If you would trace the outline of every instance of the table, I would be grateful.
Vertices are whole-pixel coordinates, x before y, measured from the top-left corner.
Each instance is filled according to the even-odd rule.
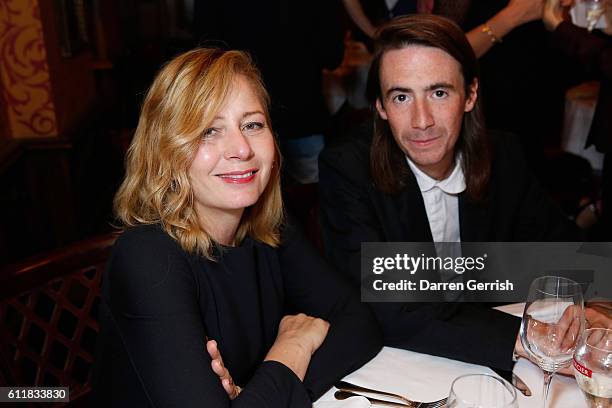
[[[385,346],[378,355],[360,369],[347,376],[344,380],[359,385],[400,394],[417,401],[433,401],[448,396],[452,381],[457,377],[464,374],[479,373],[495,375],[490,368],[448,359]],[[586,403],[573,377],[556,375],[553,380],[549,395],[548,408],[587,408]],[[518,392],[519,408],[542,408],[542,398],[543,376],[541,370],[534,364],[521,358],[513,371],[522,378],[534,394],[529,398]],[[353,408],[370,407],[369,403],[364,398],[353,398],[343,401],[335,401],[333,394],[337,389],[333,388],[314,403],[314,408]],[[517,304],[499,308],[514,315],[522,314],[522,305]]]

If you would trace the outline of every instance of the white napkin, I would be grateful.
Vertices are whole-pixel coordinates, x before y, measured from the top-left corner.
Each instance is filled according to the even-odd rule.
[[[510,304],[496,307],[494,308],[498,310],[514,316],[522,318],[523,312],[525,307],[525,303],[524,302],[522,303],[518,303]]]
[[[416,401],[425,402],[435,401],[448,396],[452,380],[461,375],[471,373],[487,373],[492,374],[491,370],[485,367],[400,349],[385,347],[378,355],[359,370],[346,377],[345,381],[370,388],[395,393]]]

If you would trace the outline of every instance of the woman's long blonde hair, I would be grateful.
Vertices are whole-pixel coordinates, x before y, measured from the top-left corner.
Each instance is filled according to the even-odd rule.
[[[194,203],[193,191],[188,175],[188,169],[198,148],[204,130],[209,127],[231,90],[239,75],[247,78],[254,88],[264,108],[266,120],[270,126],[269,97],[263,85],[260,74],[250,57],[243,52],[200,48],[183,53],[172,60],[161,69],[150,88],[145,99],[137,128],[126,157],[126,175],[114,199],[115,215],[124,226],[159,223],[165,231],[177,241],[185,251],[199,254],[213,260],[213,239],[199,224]],[[283,219],[283,210],[280,187],[280,152],[275,141],[275,161],[268,184],[256,204],[246,209],[237,231],[235,242],[239,244],[247,235],[272,246],[279,245],[279,229]]]

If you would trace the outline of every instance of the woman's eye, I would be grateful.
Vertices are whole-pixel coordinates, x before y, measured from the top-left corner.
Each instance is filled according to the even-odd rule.
[[[212,128],[208,128],[202,133],[203,137],[207,138],[215,135],[219,131],[217,128],[211,127]]]
[[[264,124],[260,122],[249,122],[243,126],[243,130],[248,131],[252,131],[262,129],[264,126]]]

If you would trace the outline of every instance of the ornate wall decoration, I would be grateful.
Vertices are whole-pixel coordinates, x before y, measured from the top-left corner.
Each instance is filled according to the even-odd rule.
[[[6,107],[11,137],[51,136],[57,134],[57,122],[52,98],[50,77],[39,9],[38,0],[0,0],[0,76],[3,86],[3,99]]]

